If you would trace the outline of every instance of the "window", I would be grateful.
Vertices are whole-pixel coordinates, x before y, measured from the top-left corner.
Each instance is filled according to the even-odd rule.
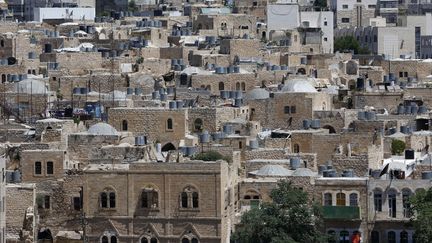
[[[254,1],[253,4],[253,6],[257,6],[258,4],[258,2]]]
[[[194,125],[194,131],[199,132],[201,132],[203,128],[203,123],[202,119],[198,118],[196,120],[195,118]]]
[[[388,194],[388,199],[389,213],[389,217],[395,218],[396,216],[396,192],[394,190],[390,190]]]
[[[42,163],[38,161],[36,162],[35,163],[35,174],[37,175],[41,175],[42,173]]]
[[[152,188],[146,188],[142,191],[141,198],[141,207],[144,208],[158,208],[158,193],[156,189]]]
[[[44,198],[44,204],[43,208],[48,209],[50,209],[50,197],[49,195],[45,195]]]
[[[219,82],[218,86],[220,91],[223,90],[224,90],[224,83],[223,82]]]
[[[122,123],[122,131],[127,131],[128,129],[128,121],[127,120],[123,120]]]
[[[300,151],[299,145],[298,144],[294,144],[293,147],[293,152],[295,153],[299,153]]]
[[[236,84],[236,90],[240,90],[240,83],[238,81]]]
[[[342,23],[349,23],[350,21],[350,19],[348,18],[343,18],[341,19]]]
[[[198,239],[196,238],[192,238],[191,243],[199,243]]]
[[[189,239],[187,238],[183,238],[182,241],[182,243],[190,243]]]
[[[358,197],[357,193],[351,193],[349,197],[350,199],[350,206],[358,206]]]
[[[325,193],[324,196],[324,206],[332,206],[332,194],[330,193]]]
[[[109,243],[108,238],[107,236],[103,236],[101,240],[101,243]]]
[[[348,9],[348,5],[345,4],[343,5],[342,6],[343,9]]]
[[[296,106],[291,106],[290,109],[291,114],[295,114],[296,112]]]
[[[290,112],[290,106],[285,106],[284,108],[284,112],[285,114],[289,114]]]
[[[242,147],[242,143],[243,142],[239,141],[239,149],[242,149],[243,145]]]
[[[143,237],[140,241],[140,243],[149,243],[147,238]]]
[[[117,243],[117,237],[115,236],[111,236],[110,239],[110,243]]]
[[[339,206],[346,206],[346,198],[345,193],[337,193],[336,196],[336,205]]]
[[[241,85],[241,90],[244,91],[245,91],[246,88],[245,83],[246,82],[242,82]]]
[[[73,197],[72,202],[73,200],[73,206],[74,210],[78,211],[81,210],[82,207],[81,204],[82,206],[81,202],[81,198],[79,197]]]
[[[400,231],[400,243],[408,243],[408,233],[406,231],[402,231],[401,233]]]
[[[373,9],[377,8],[376,7],[376,5],[375,5],[371,4],[373,5],[368,5],[368,8]]]
[[[371,242],[375,243],[379,243],[380,242],[380,238],[379,233],[378,231],[372,231],[371,236]]]
[[[326,21],[324,21],[324,26],[327,26],[328,24],[328,22]]]
[[[199,194],[196,189],[190,186],[189,186],[184,189],[184,190],[180,195],[180,204],[181,208],[199,208]]]
[[[396,243],[396,233],[393,231],[389,231],[387,235],[388,241],[388,243]]]
[[[350,241],[349,232],[347,231],[341,231],[339,235],[339,243],[349,243]]]
[[[100,195],[100,204],[102,208],[115,208],[116,204],[116,197],[115,192],[111,192],[107,191],[106,192],[102,192]]]
[[[169,130],[173,130],[173,121],[170,117],[169,119],[167,119],[166,125],[166,129]]]
[[[328,41],[327,37],[324,37],[324,41],[327,42]]]
[[[409,218],[413,215],[412,212],[410,201],[409,202],[412,193],[411,192],[409,189],[403,189],[402,194],[403,212],[403,214],[405,218]]]
[[[52,161],[48,161],[46,167],[47,165],[47,174],[50,175],[54,174],[54,166]]]
[[[361,0],[357,0],[357,3],[361,3]]]
[[[382,192],[377,190],[374,193],[374,207],[375,211],[380,212],[382,211]]]
[[[328,236],[328,243],[334,243],[338,242],[336,240],[336,232],[334,230],[330,230],[327,232]]]

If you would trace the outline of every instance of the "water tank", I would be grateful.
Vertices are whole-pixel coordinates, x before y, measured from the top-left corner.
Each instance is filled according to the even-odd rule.
[[[389,81],[394,81],[395,80],[395,76],[394,73],[389,73]]]
[[[221,74],[225,73],[225,68],[223,67],[216,67],[215,70],[216,75],[217,74]]]
[[[241,107],[242,105],[242,99],[235,99],[234,102],[234,106],[237,107]]]
[[[312,119],[311,122],[311,128],[315,129],[319,129],[321,127],[320,122],[320,120],[318,119]]]
[[[81,94],[87,94],[88,92],[87,88],[81,88],[80,87],[81,91],[80,90]]]
[[[44,52],[47,53],[51,53],[52,51],[52,45],[50,43],[46,43],[44,47]]]
[[[176,101],[169,101],[169,108],[172,109],[176,109],[177,108],[177,104]]]
[[[276,71],[280,70],[280,66],[276,65],[273,65],[271,68],[272,71]]]
[[[284,65],[280,66],[281,70],[288,70],[288,66]]]
[[[389,131],[390,135],[395,134],[397,130],[395,129],[397,128],[393,127],[389,129]]]
[[[354,173],[353,169],[346,169],[348,170],[344,170],[342,174],[342,177],[354,177]]]
[[[327,169],[329,170],[324,170],[323,173],[323,177],[336,177],[336,171],[333,169]]]
[[[173,65],[172,68],[174,71],[182,71],[182,66],[177,64],[175,65]]]
[[[224,126],[223,124],[223,133],[227,135],[233,134],[232,133],[233,128],[232,125],[229,124],[225,124]]]
[[[29,52],[28,54],[28,58],[31,59],[35,59],[36,57],[36,53],[34,52]]]
[[[405,159],[414,159],[414,150],[410,149],[406,149],[405,152]]]
[[[158,91],[154,91],[153,93],[152,91],[152,99],[158,99],[159,95],[159,92]]]
[[[405,114],[411,114],[411,106],[406,106],[404,107],[405,109]]]
[[[200,144],[201,143],[209,143],[210,141],[210,134],[206,131],[205,131],[199,135]]]
[[[236,94],[236,91],[229,91],[229,98],[234,99]]]
[[[81,88],[80,88],[77,87],[73,89],[73,94],[81,94]]]
[[[141,95],[143,93],[143,89],[139,87],[136,87],[135,90],[135,95]]]
[[[418,113],[419,107],[418,108],[417,104],[413,104],[415,105],[411,105],[411,114],[417,115],[416,114]]]
[[[15,183],[20,183],[21,181],[21,172],[19,170],[15,170],[12,174],[12,181]]]
[[[295,170],[300,167],[301,161],[301,159],[296,157],[292,158],[290,160],[290,166],[292,170]]]
[[[371,172],[371,176],[375,179],[379,179],[380,178],[381,170],[377,169],[379,170],[372,170]]]
[[[134,93],[134,88],[128,87],[127,90],[127,95],[133,95]]]
[[[400,132],[404,134],[408,134],[408,127],[406,126],[400,126]]]
[[[98,105],[99,106],[95,106],[94,113],[94,117],[96,118],[100,118],[102,114],[101,109],[102,108]]]
[[[220,93],[220,97],[223,99],[228,99],[230,95],[229,96],[229,91],[221,90]]]
[[[358,120],[366,120],[366,113],[365,115],[366,112],[361,111],[359,112],[358,113]]]
[[[427,113],[427,107],[423,105],[421,106],[419,106],[418,113],[421,114]]]
[[[405,107],[403,105],[399,105],[397,109],[397,113],[400,115],[405,114]]]
[[[234,66],[229,66],[227,69],[227,73],[234,73]]]
[[[160,100],[162,101],[166,101],[167,99],[167,94],[165,93],[161,94],[160,95]]]
[[[258,149],[259,147],[259,145],[258,140],[254,139],[255,140],[250,140],[249,143],[249,147],[252,149]]]
[[[321,176],[323,173],[323,171],[327,170],[327,166],[325,165],[319,165],[318,168],[318,172]]]
[[[162,147],[161,143],[157,143],[156,146],[156,151],[157,153],[161,153],[162,149]]]
[[[159,90],[159,94],[163,94],[167,92],[166,91],[164,88],[160,88]]]
[[[369,112],[366,112],[366,120],[376,120],[376,113],[371,111],[367,111]]]
[[[177,62],[177,64],[182,65],[184,65],[184,63],[183,59],[178,59]]]
[[[141,142],[140,136],[136,136],[138,137],[135,137],[135,145],[138,146],[142,145]]]
[[[184,147],[186,148],[185,151],[186,156],[190,156],[195,154],[197,152],[197,148],[196,147],[192,147],[188,146],[189,147]]]
[[[240,71],[240,67],[236,66],[234,66],[233,69],[234,73],[239,73]]]
[[[167,92],[170,96],[170,94],[174,94],[175,87],[167,87]]]
[[[384,83],[388,83],[389,81],[389,79],[387,75],[384,75],[383,77],[383,81]]]
[[[184,107],[184,102],[181,100],[176,100],[176,103],[177,109],[180,109]]]
[[[235,92],[235,97],[233,98],[238,99],[239,99],[243,98],[243,94],[242,91],[238,90],[236,91]]]
[[[304,120],[303,121],[303,129],[307,129],[306,130],[310,128],[311,126],[311,120],[307,119],[306,119]]]
[[[427,180],[431,180],[432,178],[432,171],[425,171],[423,172],[422,173],[422,179]]]

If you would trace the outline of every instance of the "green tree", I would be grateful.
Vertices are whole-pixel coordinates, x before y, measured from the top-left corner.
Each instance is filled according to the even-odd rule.
[[[432,238],[432,187],[427,190],[419,190],[410,200],[411,205],[414,212],[414,215],[411,220],[413,224],[415,231],[415,242],[429,242]]]
[[[337,51],[341,52],[354,51],[354,54],[368,54],[371,52],[366,48],[361,47],[358,41],[352,36],[344,36],[342,37],[336,38],[334,42],[334,51],[337,52]]]
[[[138,8],[135,1],[134,0],[130,0],[128,6],[129,11],[136,12],[138,11]]]
[[[264,242],[273,243],[300,243],[325,242],[327,238],[319,230],[322,222],[321,217],[321,211],[319,206],[314,204],[310,206],[307,193],[292,186],[290,182],[284,180],[279,182],[277,188],[273,189],[270,195],[272,202],[268,203],[262,203],[259,207],[253,208],[242,215],[241,222],[233,235],[232,240],[239,243],[260,243]]]
[[[315,0],[313,5],[315,9],[315,10],[319,11],[320,10],[326,10],[328,8],[327,1],[328,0]]]
[[[393,139],[391,145],[392,154],[397,155],[399,155],[404,152],[406,146],[405,142],[402,141],[397,139]]]

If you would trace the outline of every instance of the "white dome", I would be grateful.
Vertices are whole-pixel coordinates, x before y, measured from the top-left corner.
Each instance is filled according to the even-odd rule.
[[[89,128],[87,132],[90,134],[95,135],[118,135],[118,133],[116,129],[110,125],[106,123],[98,123],[94,125],[93,125]]]
[[[256,88],[250,91],[246,94],[246,99],[251,100],[255,100],[268,99],[270,97],[270,93],[266,90],[261,88]]]
[[[295,79],[293,80],[288,80],[282,88],[281,91],[284,92],[289,92],[308,93],[314,93],[318,91],[312,86],[312,85],[309,80],[305,79]]]
[[[251,174],[258,176],[267,177],[271,176],[274,177],[281,177],[290,176],[292,173],[293,172],[289,170],[280,165],[266,165],[264,166],[258,170],[250,173]]]
[[[316,173],[307,168],[298,168],[293,172],[292,176],[304,176],[308,177],[315,176],[316,174]]]
[[[29,78],[16,83],[15,84],[15,91],[20,93],[35,94],[46,94],[48,90],[47,90],[45,82],[33,78]]]

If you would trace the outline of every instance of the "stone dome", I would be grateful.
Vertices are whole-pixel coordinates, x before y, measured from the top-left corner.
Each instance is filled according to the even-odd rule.
[[[292,80],[288,80],[282,88],[281,91],[284,92],[288,92],[307,93],[316,93],[317,91],[313,86],[309,80],[305,79],[296,79]]]
[[[251,100],[258,100],[265,99],[269,98],[270,94],[267,90],[260,88],[256,88],[250,91],[246,94],[246,99]]]
[[[249,173],[257,176],[266,177],[281,177],[290,176],[292,173],[293,172],[289,170],[280,165],[266,165],[262,167],[259,170],[251,172]]]
[[[308,177],[315,176],[316,174],[316,173],[307,168],[298,168],[293,172],[292,176],[304,176]]]
[[[88,130],[87,133],[93,135],[118,135],[118,133],[116,129],[110,125],[109,124],[101,122],[91,126]]]

